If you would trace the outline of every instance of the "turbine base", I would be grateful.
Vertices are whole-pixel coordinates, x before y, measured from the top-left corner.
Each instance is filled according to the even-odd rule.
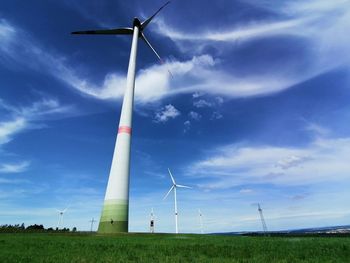
[[[100,222],[97,233],[98,232],[100,234],[108,234],[123,233],[127,233],[128,231],[128,221],[117,221],[119,222],[114,222],[112,225],[111,222]]]
[[[111,234],[115,233],[128,232],[128,200],[123,200],[113,199],[111,200],[105,200],[101,217],[98,229],[98,233],[105,234]]]

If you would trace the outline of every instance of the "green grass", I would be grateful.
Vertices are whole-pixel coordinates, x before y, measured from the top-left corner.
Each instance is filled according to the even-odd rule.
[[[84,262],[350,262],[350,237],[263,237],[192,235],[148,234],[130,234],[107,236],[102,236],[85,234],[33,233],[14,233],[10,234],[0,234],[0,262]]]

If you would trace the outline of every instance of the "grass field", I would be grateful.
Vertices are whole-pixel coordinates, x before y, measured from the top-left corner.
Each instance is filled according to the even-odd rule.
[[[258,237],[236,236],[193,235],[149,234],[130,234],[107,236],[100,236],[92,234],[26,233],[14,233],[10,234],[0,234],[0,263],[11,262],[350,262],[350,237]]]

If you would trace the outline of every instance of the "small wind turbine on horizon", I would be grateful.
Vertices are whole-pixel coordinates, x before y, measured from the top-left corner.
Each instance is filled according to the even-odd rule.
[[[178,234],[178,217],[177,200],[177,191],[176,193],[177,188],[187,188],[191,189],[191,187],[183,185],[177,184],[176,183],[174,177],[173,177],[171,172],[169,168],[168,167],[168,171],[171,178],[172,184],[172,185],[170,189],[167,193],[163,199],[164,201],[170,193],[172,191],[174,192],[174,196],[175,220],[175,233]]]
[[[68,207],[68,206],[63,210],[56,209],[56,210],[58,213],[58,221],[56,229],[60,230],[59,229],[61,225],[62,223],[63,225],[63,221],[64,213],[67,211]]]
[[[150,233],[154,233],[155,227],[155,220],[154,211],[152,207],[150,217]]]
[[[94,231],[93,230],[93,226],[94,222],[95,222],[97,221],[93,219],[95,218],[93,218],[90,220],[89,221],[91,224],[90,228],[90,232]]]
[[[129,218],[129,190],[130,160],[132,125],[132,118],[134,98],[135,81],[136,61],[138,42],[139,38],[143,40],[155,54],[162,64],[162,59],[144,35],[144,31],[153,19],[164,7],[170,3],[170,0],[161,7],[151,16],[142,22],[136,16],[133,20],[132,27],[128,27],[109,29],[81,31],[72,32],[72,34],[101,35],[132,35],[132,39],[130,55],[126,83],[126,88],[124,96],[120,118],[118,132],[108,182],[102,211],[98,229],[98,233],[109,233],[128,232]]]
[[[204,232],[203,229],[203,225],[202,216],[203,216],[200,209],[198,209],[199,217],[200,226],[201,234],[205,233]]]
[[[261,209],[260,203],[257,203],[259,213],[262,224],[263,230],[265,235],[266,235],[268,231],[265,220],[263,214],[262,207]]]

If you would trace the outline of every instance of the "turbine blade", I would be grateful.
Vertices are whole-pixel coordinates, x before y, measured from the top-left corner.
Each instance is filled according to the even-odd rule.
[[[94,34],[111,35],[129,35],[133,34],[133,29],[131,28],[117,28],[115,29],[109,29],[99,30],[95,30],[79,31],[71,32],[71,34]]]
[[[152,46],[149,41],[148,41],[143,33],[142,31],[140,35],[142,40],[144,40],[144,42],[148,45],[158,58],[159,59],[161,64],[165,63],[164,62],[157,52],[156,51]],[[171,77],[173,78],[173,76],[169,69],[167,69],[168,72]]]
[[[167,193],[163,199],[164,201],[170,193],[172,191],[175,186],[173,185]]]
[[[143,22],[141,24],[142,29],[145,29],[147,26],[151,21],[164,7],[170,3],[170,1],[167,2],[161,7],[150,17]]]
[[[148,41],[142,31],[141,34],[141,39],[145,41],[144,42],[148,45],[158,58],[163,65],[163,61],[159,55],[156,51],[152,46],[149,41]]]
[[[65,213],[68,209],[69,207],[70,209],[71,204],[70,204],[61,212]]]
[[[168,167],[168,171],[172,181],[173,185],[176,185],[176,183],[169,168]]]
[[[178,185],[177,183],[176,187],[183,188],[187,188],[191,189],[193,188],[188,186],[182,185]]]

